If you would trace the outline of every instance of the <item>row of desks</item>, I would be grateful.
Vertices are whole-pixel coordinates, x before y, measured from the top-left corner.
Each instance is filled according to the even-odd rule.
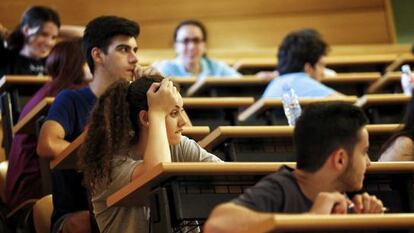
[[[248,119],[260,114],[269,109],[280,110],[284,107],[280,99],[261,99],[255,102],[253,97],[218,97],[214,98],[192,97],[183,97],[184,106],[195,126],[200,124],[194,124],[199,119],[204,119],[206,122],[215,120],[206,116],[215,111],[226,111],[226,109],[232,112],[233,117],[237,117],[237,119],[231,119],[231,121],[247,122]],[[342,102],[353,103],[365,109],[369,109],[375,107],[404,106],[410,99],[410,97],[400,94],[379,94],[377,95],[366,95],[359,99],[353,96],[339,98],[335,97],[329,98],[301,98],[300,101],[301,106],[305,107],[312,103],[321,102],[341,101]],[[40,115],[46,114],[50,106],[54,102],[54,97],[46,97],[38,104],[24,117],[13,127],[13,133],[34,133],[35,122]],[[226,124],[221,125],[232,125],[230,121]],[[205,115],[203,112],[205,110]]]
[[[182,223],[195,220],[202,221],[206,219],[213,208],[220,203],[231,200],[241,194],[244,190],[257,182],[263,176],[274,172],[283,165],[294,167],[296,163],[225,163],[221,164],[213,163],[161,163],[148,173],[126,185],[107,199],[107,206],[120,206],[129,207],[137,205],[150,205],[154,232],[172,232],[180,228]],[[292,215],[291,219],[286,218],[282,215],[276,214],[272,220],[254,229],[246,232],[267,232],[273,229],[292,231],[318,229],[322,230],[333,229],[387,229],[412,228],[412,214],[402,215],[395,214],[375,215],[356,215],[351,218],[322,216],[323,220],[317,217],[309,217],[305,215]],[[374,163],[368,168],[364,185],[364,190],[379,197],[389,209],[391,213],[412,213],[414,209],[413,200],[413,182],[414,162],[396,162],[394,163]],[[391,223],[395,221],[400,222],[401,225],[396,226]],[[316,220],[312,223],[301,221]],[[340,224],[336,221],[345,221]],[[296,228],[293,224],[299,224]],[[278,220],[281,224],[279,228]]]
[[[388,71],[394,71],[400,67],[404,63],[414,63],[414,57],[408,50],[404,53],[384,53],[382,54],[377,52],[374,54],[339,54],[327,56],[325,60],[327,66],[338,71],[377,71],[381,72]],[[262,52],[244,53],[236,54],[229,51],[223,54],[208,53],[213,57],[223,61],[242,72],[250,73],[252,71],[275,69],[277,66],[277,61],[275,52],[269,55],[268,51]],[[141,54],[140,64],[145,65],[151,65],[153,62],[166,59],[166,57],[173,58],[174,54],[157,53],[157,51],[149,52]]]
[[[183,133],[185,135],[196,140],[202,138],[199,142],[200,146],[222,158],[227,161],[242,161],[255,162],[290,161],[295,161],[293,143],[292,139],[293,135],[293,127],[289,126],[223,126],[217,128],[210,133],[209,127],[185,127]],[[76,151],[85,140],[86,132],[84,132],[75,140],[55,159],[50,162],[50,169],[75,169],[77,158]],[[367,128],[370,134],[370,153],[372,153],[371,160],[376,160],[377,153],[381,146],[388,138],[401,125],[393,124],[388,125],[368,125]]]
[[[221,78],[213,77],[208,77],[201,79],[193,77],[182,78],[178,77],[172,77],[172,80],[181,87],[181,93],[186,96],[247,96],[260,97],[267,85],[272,80],[259,78],[255,76],[244,76],[240,78],[223,77]],[[394,92],[399,91],[400,72],[389,72],[382,79],[380,73],[376,72],[369,72],[365,73],[341,73],[337,76],[324,78],[321,82],[347,95],[362,95],[368,91],[375,94],[375,91],[384,90],[388,92]],[[34,93],[35,90],[48,81],[50,81],[50,77],[46,76],[11,76],[3,76],[0,80],[0,90],[18,89],[21,93]]]

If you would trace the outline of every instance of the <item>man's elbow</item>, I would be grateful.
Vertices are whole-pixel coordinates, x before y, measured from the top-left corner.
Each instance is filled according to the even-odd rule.
[[[224,233],[223,229],[220,228],[219,223],[218,225],[215,217],[210,217],[204,225],[204,231],[202,232],[209,233]]]
[[[229,223],[222,224],[220,223],[224,223],[222,218],[223,210],[223,209],[226,204],[222,204],[214,208],[205,224],[204,225],[204,231],[202,232],[209,233],[225,233],[227,232],[225,228],[224,227],[228,226]]]
[[[52,148],[52,146],[49,140],[41,139],[39,139],[36,150],[37,153],[40,158],[51,159],[53,159],[54,158],[54,154]]]

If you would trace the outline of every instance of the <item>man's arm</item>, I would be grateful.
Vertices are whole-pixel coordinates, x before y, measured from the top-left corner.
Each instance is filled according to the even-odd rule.
[[[204,227],[204,233],[235,233],[243,231],[253,226],[264,222],[274,216],[270,213],[260,213],[239,205],[229,202],[218,206],[213,210]]]
[[[65,135],[65,131],[63,127],[57,122],[53,120],[47,120],[42,126],[40,131],[37,148],[37,153],[40,157],[49,159],[53,159],[57,157],[70,143],[64,139]]]

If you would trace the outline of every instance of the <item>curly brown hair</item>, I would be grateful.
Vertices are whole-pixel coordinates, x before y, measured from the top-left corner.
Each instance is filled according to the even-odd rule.
[[[120,80],[111,85],[97,101],[92,111],[87,135],[85,140],[80,149],[80,156],[79,163],[80,167],[83,171],[85,184],[89,187],[92,193],[93,193],[97,186],[112,183],[111,175],[113,156],[123,154],[127,155],[131,146],[137,143],[140,130],[138,115],[141,110],[148,110],[147,96],[146,93],[153,82],[160,82],[164,77],[157,75],[151,75],[149,76],[144,76],[130,83],[124,80]]]

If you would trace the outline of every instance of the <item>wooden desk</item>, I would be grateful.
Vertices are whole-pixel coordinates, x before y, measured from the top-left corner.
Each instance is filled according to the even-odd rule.
[[[381,78],[381,74],[378,72],[361,72],[359,73],[338,73],[336,77],[327,77],[322,79],[321,82],[326,85],[343,94],[348,95],[354,95],[361,96],[366,93],[369,86],[376,81]]]
[[[57,158],[50,161],[50,169],[77,169],[77,161],[78,159],[76,151],[80,146],[85,141],[87,132],[84,132],[74,140]],[[210,131],[209,127],[203,126],[199,126],[197,127],[184,127],[183,135],[185,135],[196,140],[205,137]]]
[[[333,230],[349,232],[355,230],[356,232],[360,232],[360,230],[386,230],[409,229],[414,229],[414,214],[405,213],[407,214],[373,214],[351,215],[320,215],[288,214],[276,214],[271,218],[266,221],[256,225],[240,233],[248,233],[253,232],[257,233],[280,232],[293,232],[300,231],[304,232],[315,231],[333,231]]]
[[[381,72],[385,71],[386,67],[398,59],[399,55],[397,54],[371,54],[363,55],[346,54],[342,55],[334,55],[325,57],[325,62],[327,67],[332,68],[338,72]],[[242,73],[248,73],[252,70],[256,71],[261,70],[274,70],[277,66],[277,61],[275,57],[251,57],[249,58],[244,58],[237,61],[236,66]]]
[[[199,142],[200,146],[228,161],[247,162],[274,162],[295,161],[295,152],[293,144],[293,127],[289,126],[222,126],[217,128]],[[369,153],[372,160],[376,161],[378,157],[378,152],[383,143],[387,140],[390,135],[397,130],[400,125],[396,124],[376,124],[374,125],[366,125],[370,135],[370,148]]]
[[[261,97],[268,84],[273,79],[266,79],[260,78],[254,75],[245,75],[240,78],[232,77],[207,77],[203,79],[198,79],[195,77],[171,77],[172,81],[180,86],[181,92],[184,96],[215,96],[219,97],[230,96],[251,96],[257,98]],[[329,86],[342,93],[349,95],[360,95],[364,94],[367,87],[372,83],[378,80],[382,75],[378,72],[364,72],[360,73],[338,73],[336,77],[328,77],[321,80],[321,82]]]
[[[402,122],[406,107],[406,106],[410,99],[410,97],[403,94],[370,94],[361,97],[355,104],[357,106],[361,106],[372,124],[381,124],[398,123]]]
[[[358,99],[358,102],[355,104],[363,108],[367,108],[372,106],[385,105],[406,105],[411,98],[410,96],[407,96],[403,94],[368,94],[370,95],[365,95]]]
[[[252,117],[261,113],[270,108],[283,108],[283,106],[282,102],[280,98],[262,98],[258,100],[254,103],[254,104],[250,106],[245,110],[238,115],[238,121],[243,122]],[[302,107],[313,103],[326,102],[332,102],[339,101],[349,103],[353,103],[357,100],[357,96],[349,96],[345,97],[336,97],[314,98],[300,98],[299,101]]]
[[[116,205],[128,207],[151,203],[151,215],[156,217],[158,223],[152,223],[154,232],[171,232],[171,228],[177,227],[177,222],[196,219],[203,220],[207,218],[210,212],[216,205],[234,198],[241,194],[244,190],[258,181],[262,177],[279,169],[284,163],[189,163],[161,163],[148,173],[126,185],[107,199],[107,203],[109,207]],[[397,191],[402,193],[402,199],[405,194],[413,194],[413,183],[412,176],[414,172],[414,162],[374,163],[368,169],[364,186],[367,190],[381,198],[382,192],[377,186],[377,194],[372,184],[383,181],[387,176],[392,182],[407,181],[404,186],[408,190],[396,188],[388,189],[385,193]],[[394,208],[388,200],[384,200],[385,206]],[[399,199],[398,195],[393,195],[394,200]],[[295,163],[287,163],[293,167]],[[395,208],[390,211],[397,211]]]
[[[47,82],[52,80],[49,76],[42,76],[22,75],[4,75],[0,80],[0,91],[2,91],[15,87],[19,88],[20,87],[40,87],[46,83]]]
[[[47,82],[51,80],[49,76],[33,76],[11,75],[5,75],[0,78],[1,108],[4,108],[2,112],[2,125],[5,132],[4,146],[5,150],[7,156],[11,147],[11,143],[13,136],[13,127],[19,116],[21,111],[21,108],[38,89]]]
[[[54,99],[53,97],[46,97],[35,106],[26,116],[19,120],[15,126],[13,128],[13,134],[22,133],[34,134],[35,132],[35,126],[36,122],[41,115],[43,115],[47,114],[47,112],[52,103],[53,103]]]
[[[254,103],[254,99],[251,97],[183,97],[184,107],[188,115],[191,120],[193,125],[203,125],[208,126],[212,128],[222,125],[235,125],[237,115],[241,110]]]
[[[185,96],[212,96],[216,97],[233,96],[241,97],[246,96],[258,97],[262,95],[267,85],[271,80],[267,79],[263,79],[252,75],[247,75],[240,78],[234,77],[207,77],[203,79],[198,79],[195,77],[186,78],[174,77],[172,78],[173,82],[179,85],[181,89],[181,93]]]
[[[411,53],[403,53],[398,56],[397,59],[386,68],[386,72],[390,72],[399,70],[403,64],[410,64],[414,63],[414,55]]]
[[[399,72],[388,72],[384,74],[381,78],[374,82],[368,87],[367,92],[368,94],[383,93],[402,93],[401,82],[401,72],[397,71]]]

